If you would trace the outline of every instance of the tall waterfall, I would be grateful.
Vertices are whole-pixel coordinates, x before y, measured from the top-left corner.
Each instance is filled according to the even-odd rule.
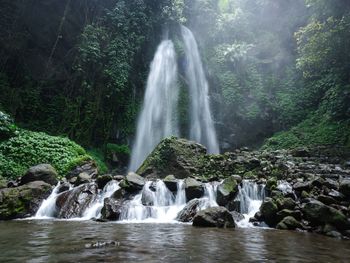
[[[187,63],[186,74],[189,84],[191,107],[190,118],[191,116],[190,131],[190,139],[198,142],[206,146],[209,153],[219,153],[219,147],[212,117],[210,107],[208,93],[209,87],[204,71],[197,44],[193,34],[188,28],[182,26],[181,28],[183,40],[184,40],[186,57]]]
[[[163,138],[173,135],[178,135],[178,124],[176,107],[177,107],[179,89],[177,83],[177,70],[176,55],[172,41],[168,40],[163,40],[159,46],[152,62],[147,84],[142,111],[138,119],[136,139],[133,147],[129,171],[136,171],[148,155]]]

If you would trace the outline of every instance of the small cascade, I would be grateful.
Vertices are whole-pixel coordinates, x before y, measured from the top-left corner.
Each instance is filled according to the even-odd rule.
[[[122,212],[121,217],[121,222],[144,222],[167,223],[176,222],[175,220],[178,214],[186,205],[186,201],[185,186],[183,180],[179,180],[177,184],[177,192],[174,194],[167,188],[163,181],[157,180],[155,183],[150,181],[146,183],[142,191],[132,199]],[[199,210],[201,210],[209,207],[218,206],[216,202],[216,194],[218,183],[207,183],[205,186],[205,191],[204,195],[200,200]]]
[[[254,216],[256,212],[258,212],[260,208],[265,197],[265,185],[259,184],[255,182],[247,180],[242,180],[242,186],[239,186],[239,193],[236,199],[240,204],[240,213],[244,215],[244,219],[238,222],[237,225],[240,227],[252,227],[253,225],[249,223],[249,219]]]
[[[114,192],[118,190],[120,188],[119,186],[119,182],[118,182],[114,180],[109,181],[104,188],[99,194],[94,204],[93,204],[88,208],[86,210],[83,215],[83,218],[86,219],[97,218],[101,217],[101,211],[103,207],[104,203],[104,199],[112,196]]]
[[[34,218],[35,219],[47,219],[52,218],[55,216],[56,208],[56,199],[59,194],[58,193],[61,183],[59,182],[53,190],[49,197],[45,200],[44,200],[36,214]]]

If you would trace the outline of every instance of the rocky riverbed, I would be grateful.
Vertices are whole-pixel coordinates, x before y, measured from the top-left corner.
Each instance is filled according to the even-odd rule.
[[[259,227],[263,221],[270,227],[286,230],[293,230],[315,232],[337,238],[349,239],[350,235],[350,154],[348,149],[336,147],[320,147],[278,151],[252,151],[242,149],[220,155],[208,155],[203,146],[193,142],[172,137],[165,139],[156,147],[136,173],[130,173],[126,176],[109,174],[99,175],[94,163],[88,163],[76,168],[67,175],[56,190],[58,194],[54,217],[70,219],[83,216],[85,209],[96,203],[100,191],[113,180],[118,182],[118,189],[102,201],[101,216],[98,221],[120,220],[123,211],[147,184],[150,194],[157,192],[156,180],[161,180],[169,191],[175,195],[179,192],[179,182],[183,183],[186,204],[175,219],[184,222],[192,222],[196,226],[235,227],[233,219],[237,222],[241,219],[238,196],[243,180],[250,180],[259,185],[265,185],[266,197],[258,213],[249,220],[253,224]],[[40,165],[30,169],[22,178],[14,182],[3,183],[0,192],[0,220],[29,217],[35,215],[41,203],[51,192],[57,181],[57,175],[50,165]],[[215,201],[219,207],[199,210],[208,183],[217,185]],[[143,193],[141,203],[152,210],[154,200]]]

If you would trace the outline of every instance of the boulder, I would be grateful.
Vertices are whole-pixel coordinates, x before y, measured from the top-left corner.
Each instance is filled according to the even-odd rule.
[[[24,218],[34,216],[39,208],[43,200],[49,196],[52,190],[52,186],[42,181],[35,181],[18,187],[1,189],[0,192],[0,220],[7,220],[19,218]]]
[[[266,199],[263,203],[260,208],[260,211],[266,223],[267,224],[271,227],[275,226],[278,220],[277,217],[278,208],[277,205],[274,200],[270,198],[266,198]]]
[[[145,184],[145,179],[137,174],[132,172],[131,172],[121,181],[120,186],[120,187],[131,193],[136,192],[142,190]]]
[[[195,198],[201,198],[204,194],[204,189],[203,184],[196,180],[192,178],[186,178],[184,182],[185,186],[185,190],[187,202]]]
[[[51,185],[56,185],[58,182],[57,178],[58,174],[54,168],[49,164],[39,164],[39,165],[31,167],[25,174],[25,175],[20,178],[20,182],[19,185],[23,185],[28,183],[31,182],[38,181],[42,181],[47,183]]]
[[[144,177],[149,176],[160,178],[164,178],[165,176],[170,174],[179,179],[184,179],[195,174],[202,165],[201,161],[206,154],[206,148],[203,146],[195,142],[173,137],[163,139],[159,144],[147,158],[137,171],[137,173]]]
[[[58,194],[66,191],[70,190],[71,186],[68,182],[65,182],[61,183],[57,191]]]
[[[71,218],[82,217],[84,212],[95,200],[97,196],[98,190],[98,186],[94,183],[90,183],[88,184],[84,184],[71,190],[62,193],[57,197],[56,202],[57,213],[55,216],[59,218],[69,219]]]
[[[299,192],[306,191],[310,190],[311,188],[311,182],[298,182],[294,184],[293,187],[294,190]]]
[[[175,192],[177,191],[178,181],[175,177],[174,175],[169,175],[165,177],[163,181],[167,187],[170,191]]]
[[[212,207],[198,212],[193,219],[193,226],[200,227],[210,227],[229,228],[233,228],[235,227],[235,223],[233,217],[229,211],[226,208],[222,207]]]
[[[341,181],[339,187],[339,191],[344,195],[347,197],[350,197],[350,179],[345,179]]]
[[[111,221],[115,221],[120,219],[120,216],[123,210],[123,206],[125,202],[126,201],[119,199],[120,200],[116,200],[112,198],[105,198],[104,203],[104,205],[101,211],[102,217],[102,219],[111,220]]]
[[[292,210],[295,208],[296,204],[296,203],[292,198],[288,197],[289,198],[281,198],[277,200],[277,203],[279,210],[287,209]]]
[[[280,211],[277,214],[278,221],[280,221],[284,218],[290,216],[298,220],[301,220],[302,216],[302,214],[300,210],[294,210],[284,209]]]
[[[302,211],[307,220],[308,220],[314,225],[326,224],[328,223],[335,226],[338,229],[342,230],[349,229],[349,223],[346,216],[343,213],[332,207],[328,206],[324,204],[319,201],[312,199],[310,199],[308,203],[304,204],[302,208]]]
[[[277,229],[286,230],[294,230],[298,228],[302,228],[302,224],[293,217],[291,216],[286,216],[282,221],[278,223],[276,227]]]
[[[277,186],[277,179],[276,177],[272,177],[268,179],[266,183],[266,189],[271,191],[275,189]]]
[[[196,214],[198,210],[198,208],[200,204],[200,200],[198,199],[192,199],[192,200],[188,202],[184,208],[179,212],[176,218],[177,221],[184,222],[192,222],[194,217]]]
[[[107,184],[108,183],[112,180],[113,180],[113,176],[109,174],[105,174],[105,175],[98,176],[96,180],[96,182],[98,186],[99,189],[103,189]]]
[[[244,215],[236,211],[232,211],[230,212],[233,218],[236,223],[244,219],[245,218]]]
[[[217,191],[217,202],[219,206],[225,206],[231,201],[235,198],[238,192],[238,186],[237,182],[233,177],[229,177],[224,180],[223,183],[218,186]]]
[[[84,184],[87,184],[92,182],[92,176],[85,172],[83,172],[79,174],[76,178],[78,178],[74,181],[74,185],[77,186]]]

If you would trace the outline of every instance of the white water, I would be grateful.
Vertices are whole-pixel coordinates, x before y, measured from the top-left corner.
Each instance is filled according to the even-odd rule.
[[[190,139],[200,143],[206,146],[209,152],[214,154],[219,153],[219,147],[210,108],[208,92],[209,88],[207,80],[204,71],[198,48],[198,46],[193,34],[187,27],[182,26],[181,28],[183,40],[184,40],[187,65],[186,70],[186,74],[189,84],[190,98],[191,104]]]
[[[157,180],[155,183],[155,192],[150,189],[153,183],[152,181],[147,182],[143,189],[123,210],[120,218],[121,222],[136,223],[173,223],[178,221],[175,220],[178,214],[186,205],[186,198],[184,184],[182,180],[178,180],[177,191],[175,195],[167,188],[163,181]],[[216,183],[207,183],[205,186],[205,191],[204,196],[200,199],[199,210],[214,206],[217,206],[216,199],[216,191],[218,184]],[[141,202],[147,200],[148,202]]]
[[[136,139],[132,151],[131,160],[129,168],[130,171],[136,171],[142,163],[160,141],[164,138],[173,135],[178,136],[178,124],[176,106],[177,108],[179,89],[177,83],[177,70],[176,55],[172,41],[168,40],[163,40],[159,46],[152,62],[147,84],[142,110],[138,120]]]
[[[242,228],[253,227],[253,226],[249,221],[250,218],[254,216],[256,212],[258,212],[260,208],[265,197],[265,185],[258,185],[257,183],[247,180],[242,180],[242,186],[239,186],[239,191],[238,195],[236,199],[240,201],[240,213],[244,215],[244,219],[238,222],[237,221],[237,225]]]
[[[44,200],[39,209],[34,217],[34,219],[46,219],[53,218],[55,214],[56,210],[56,199],[59,194],[58,195],[58,191],[60,186],[60,181],[53,190],[49,197],[48,198]]]
[[[100,218],[101,216],[101,211],[104,205],[104,199],[112,196],[114,192],[118,190],[120,188],[119,186],[119,182],[118,182],[114,180],[109,181],[99,195],[94,204],[93,204],[88,208],[86,210],[83,215],[83,219]]]

